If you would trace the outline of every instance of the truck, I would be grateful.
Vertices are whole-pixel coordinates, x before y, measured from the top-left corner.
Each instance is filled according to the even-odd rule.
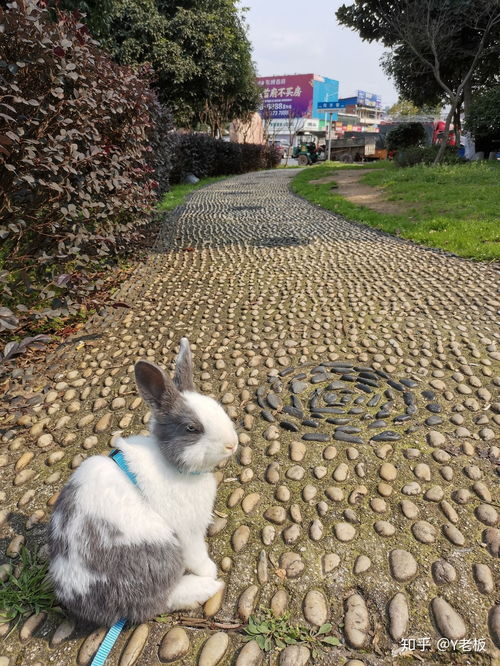
[[[420,117],[408,116],[403,119],[381,122],[379,126],[379,131],[377,135],[376,151],[377,159],[387,159],[389,155],[386,144],[386,138],[389,132],[394,128],[404,123],[411,122],[417,122],[423,125],[427,136],[426,145],[438,145],[443,137],[446,123],[442,120],[436,120],[432,117]],[[456,137],[454,131],[453,125],[451,125],[448,140],[448,146],[456,146]]]

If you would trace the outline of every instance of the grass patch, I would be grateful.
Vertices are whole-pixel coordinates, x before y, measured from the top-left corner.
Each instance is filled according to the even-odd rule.
[[[498,184],[500,180],[500,164],[487,162],[475,162],[466,164],[430,166],[421,165],[404,169],[382,162],[366,166],[327,164],[305,169],[294,178],[291,186],[293,191],[310,201],[345,217],[428,246],[444,249],[463,257],[479,260],[498,260],[500,256],[500,226],[498,222]],[[371,168],[375,170],[362,176],[361,182],[384,190],[387,200],[397,202],[408,211],[403,215],[384,214],[350,202],[334,191],[335,183],[313,184],[309,181],[334,174],[338,168],[364,169]]]
[[[210,177],[202,179],[197,184],[182,184],[172,185],[170,190],[165,193],[161,201],[158,205],[158,209],[161,211],[170,211],[174,209],[185,201],[186,197],[194,191],[202,187],[211,183],[226,179],[228,176],[218,176],[216,177]]]
[[[271,609],[261,608],[258,615],[250,616],[248,624],[243,630],[245,634],[244,640],[248,641],[255,640],[261,649],[267,652],[284,649],[287,645],[306,644],[311,648],[314,660],[320,652],[328,646],[338,646],[340,643],[339,639],[331,635],[332,626],[329,622],[316,629],[299,624],[292,624],[288,612],[277,618]]]
[[[24,546],[20,552],[20,566],[21,570],[17,578],[11,572],[5,582],[0,583],[0,622],[8,622],[13,621],[17,624],[20,620],[34,613],[53,610],[56,602],[50,581],[47,576],[48,570],[48,561],[41,559],[37,551],[30,551]]]

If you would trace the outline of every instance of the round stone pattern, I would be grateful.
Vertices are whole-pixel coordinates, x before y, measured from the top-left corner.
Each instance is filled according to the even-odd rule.
[[[257,399],[263,419],[310,442],[324,442],[335,441],[353,445],[374,444],[399,441],[403,436],[416,432],[419,427],[416,423],[419,411],[415,389],[419,384],[411,378],[394,379],[383,370],[354,364],[348,361],[326,361],[318,365],[311,364],[286,368],[270,379],[270,386],[260,386],[257,390]],[[382,478],[393,481],[397,471],[387,465],[382,471]]]

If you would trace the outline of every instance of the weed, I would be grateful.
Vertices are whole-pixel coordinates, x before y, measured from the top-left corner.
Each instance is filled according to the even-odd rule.
[[[261,649],[267,652],[283,649],[287,646],[301,643],[306,644],[311,648],[314,659],[326,646],[339,646],[340,640],[330,634],[332,626],[329,622],[316,629],[311,628],[304,625],[291,623],[289,612],[277,618],[271,609],[261,608],[257,616],[250,616],[248,624],[243,630],[246,635],[244,640],[248,641],[255,640]]]
[[[31,551],[24,547],[20,551],[20,572],[17,577],[11,572],[5,582],[0,583],[0,622],[9,622],[14,620],[16,624],[22,619],[34,613],[53,610],[56,602],[52,587],[47,575],[48,569],[48,562],[40,557],[39,553],[35,550]]]

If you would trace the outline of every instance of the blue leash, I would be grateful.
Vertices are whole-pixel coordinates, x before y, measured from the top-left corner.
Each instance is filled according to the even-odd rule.
[[[115,623],[108,631],[95,656],[91,663],[91,666],[104,666],[105,662],[126,622],[126,618],[122,618]]]
[[[126,622],[126,618],[121,618],[109,629],[97,652],[92,661],[90,666],[103,666],[119,636]],[[110,453],[110,456],[128,477],[134,485],[137,485],[137,479],[135,474],[129,469],[123,454],[120,450],[116,449]]]

